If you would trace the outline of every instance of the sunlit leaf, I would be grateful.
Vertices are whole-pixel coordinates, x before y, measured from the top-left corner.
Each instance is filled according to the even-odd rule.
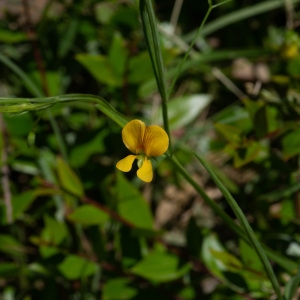
[[[19,43],[25,41],[29,40],[29,36],[24,32],[19,31],[19,32],[9,30],[1,29],[0,30],[0,42],[5,43]]]
[[[121,172],[117,172],[117,179],[116,190],[118,202],[117,205],[118,211],[121,216],[139,228],[148,229],[153,230],[153,218],[149,207],[147,203],[137,188],[128,181]]]
[[[173,130],[184,127],[194,121],[209,104],[212,98],[207,94],[196,94],[192,95],[184,96],[173,99],[168,102],[168,116],[171,130]],[[152,122],[155,123],[162,124],[162,113],[161,109],[160,109]]]
[[[81,279],[92,275],[98,270],[97,264],[84,258],[76,255],[68,255],[58,267],[60,271],[66,278],[70,280]]]
[[[153,252],[148,255],[141,261],[130,270],[135,274],[145,278],[152,281],[159,282],[166,282],[174,280],[184,275],[190,269],[190,265],[188,264],[181,266],[180,265],[179,257],[172,254],[163,253],[157,252]]]

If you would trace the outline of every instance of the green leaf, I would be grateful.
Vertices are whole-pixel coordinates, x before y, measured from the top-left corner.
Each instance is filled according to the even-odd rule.
[[[45,75],[47,82],[48,91],[50,96],[55,96],[61,93],[62,87],[62,80],[63,82],[62,74],[58,73],[60,72],[47,71],[46,73],[45,71]],[[34,71],[30,73],[31,77],[33,77],[34,81],[38,83],[40,85],[38,86],[43,86],[42,78],[41,77],[39,71]]]
[[[264,105],[256,111],[255,116],[254,114],[253,124],[257,138],[261,138],[265,137],[268,133],[270,133],[278,128],[277,114],[277,110],[273,107],[268,106]]]
[[[1,234],[0,237],[0,252],[2,252],[10,255],[16,257],[21,257],[24,252],[25,254],[25,250],[22,244],[18,241],[12,236],[7,234]]]
[[[173,130],[184,127],[194,121],[199,115],[207,106],[211,101],[211,96],[207,94],[195,94],[193,95],[183,96],[175,98],[168,102],[168,116],[170,127]],[[160,109],[154,119],[154,123],[162,123],[162,110]]]
[[[242,100],[245,106],[245,107],[249,114],[250,118],[252,121],[253,123],[255,116],[256,112],[265,105],[263,101],[262,100],[254,101],[246,98]]]
[[[35,189],[37,190],[33,190],[22,193],[17,195],[13,195],[12,199],[13,215],[13,219],[16,219],[27,210],[35,199],[40,196],[46,196],[50,195],[57,194],[57,190],[51,189]]]
[[[87,226],[94,225],[102,225],[108,221],[109,217],[109,215],[105,212],[94,206],[90,205],[83,205],[78,208],[74,210],[71,214],[68,215],[68,219],[73,222],[83,225]]]
[[[28,114],[25,114],[13,117],[5,115],[4,117],[5,121],[5,123],[11,135],[16,136],[14,135],[21,136],[27,136],[34,126],[34,121],[33,123],[32,115]]]
[[[263,147],[261,144],[255,141],[251,140],[247,141],[245,141],[242,147],[236,148],[234,151],[234,166],[235,168],[239,168],[255,160],[262,153]],[[227,148],[226,146],[227,151],[230,146],[229,144]]]
[[[148,229],[153,230],[153,218],[149,207],[146,201],[141,194],[138,189],[127,180],[121,172],[117,172],[117,178],[116,191],[118,200],[117,207],[119,213],[122,217],[130,222],[139,228]]]
[[[125,226],[122,226],[119,231],[120,237],[120,245],[122,256],[122,264],[123,268],[127,268],[126,269],[131,267],[139,261],[142,257],[142,249],[141,238],[141,234],[136,234],[135,230]]]
[[[227,270],[232,271],[238,271],[238,270],[243,268],[243,266],[239,259],[236,258],[236,257],[229,253],[225,251],[217,251],[213,249],[210,249],[211,252],[214,258],[219,260],[223,263]]]
[[[247,108],[236,105],[230,105],[211,117],[213,123],[218,123],[230,125],[234,127],[239,128],[243,133],[247,133],[251,131],[253,129],[252,122],[249,117],[249,112],[245,109]]]
[[[205,161],[198,154],[194,153],[195,156],[198,160],[204,167],[220,190],[230,206],[241,225],[249,240],[250,244],[255,250],[260,259],[269,278],[275,292],[278,298],[282,299],[280,288],[279,284],[269,260],[268,259],[265,251],[262,247],[255,234],[246,217],[236,201],[228,190]]]
[[[203,246],[202,251],[202,258],[205,265],[215,276],[229,284],[240,291],[246,291],[251,284],[252,290],[260,291],[262,284],[270,289],[269,282],[266,277],[264,272],[255,271],[251,269],[251,265],[247,265],[243,264],[240,260],[230,253],[225,250],[217,238],[215,234],[210,234],[204,238]]]
[[[202,249],[201,254],[202,252],[202,260],[205,265],[210,271],[213,274],[217,277],[221,279],[224,279],[223,271],[226,269],[224,263],[220,260],[216,259],[214,255],[213,256],[214,251],[223,252],[224,250],[223,246],[222,246],[217,237],[214,233],[209,235],[205,236],[203,240]]]
[[[13,195],[12,199],[13,215],[13,219],[15,219],[19,217],[32,203],[35,200],[36,196],[34,191],[28,191],[17,195]]]
[[[203,238],[202,240],[203,235],[199,226],[198,226],[194,217],[191,217],[186,228],[186,232],[187,248],[189,252],[189,253],[195,257],[199,257],[202,245]]]
[[[300,182],[296,181],[296,182],[289,183],[289,184],[283,187],[278,189],[274,189],[270,192],[265,194],[260,194],[259,198],[257,199],[261,200],[276,201],[281,199],[282,198],[288,198],[290,197],[300,190]],[[289,201],[292,205],[293,205],[293,203]]]
[[[144,82],[153,78],[153,71],[151,63],[148,52],[144,51],[145,52],[141,52],[135,56],[131,57],[129,61],[129,74],[128,79],[130,83],[136,84]]]
[[[115,73],[115,74],[122,79],[125,68],[125,66],[127,58],[127,49],[124,47],[125,43],[120,34],[117,33],[113,35],[113,40],[109,50],[108,57],[108,59]]]
[[[129,286],[130,283],[130,279],[126,278],[115,278],[110,280],[109,280],[104,284],[103,289],[102,299],[105,300],[117,300],[115,299],[124,300],[131,299],[138,294],[138,290],[134,288]]]
[[[68,232],[65,223],[59,222],[56,220],[47,215],[44,217],[45,227],[42,231],[41,236],[42,245],[39,248],[42,256],[45,257],[49,257],[59,252],[59,251],[56,246],[60,245],[67,237],[68,236]],[[43,242],[45,245],[45,241],[50,246],[43,246]]]
[[[298,268],[298,270],[297,274],[290,279],[287,283],[284,290],[284,295],[286,300],[290,300],[295,299],[294,297],[300,285],[300,268]]]
[[[62,158],[58,157],[57,160],[57,170],[60,183],[63,188],[69,192],[79,197],[82,197],[84,193],[83,187],[81,182],[75,173],[65,162]]]
[[[107,135],[107,130],[101,130],[91,141],[83,143],[84,144],[77,145],[72,148],[70,156],[70,164],[75,167],[80,167],[84,165],[87,161],[91,155],[98,153],[98,154],[101,153],[106,150],[105,146],[104,145],[104,140]]]
[[[115,4],[117,4],[109,1],[104,1],[106,2],[98,2],[95,6],[95,16],[98,22],[106,25],[107,24],[109,23],[111,19],[114,14],[117,7]]]
[[[119,87],[121,86],[123,81],[121,76],[115,72],[115,71],[111,63],[106,56],[100,55],[78,54],[77,56],[76,54],[76,59],[92,74],[95,79],[101,82],[114,87]]]
[[[16,264],[15,263],[1,262],[0,267],[0,278],[5,278],[7,279],[8,277],[17,276],[19,273],[20,275],[20,267]]]
[[[8,30],[2,29],[0,29],[0,42],[5,43],[18,43],[29,40],[28,39],[28,35],[23,32],[16,32]]]
[[[300,78],[300,56],[298,55],[293,59],[288,61],[287,70],[289,74],[290,75],[298,79]]]
[[[300,137],[299,139],[300,133],[300,129],[294,131],[289,133],[283,137],[282,142],[283,154],[285,159],[288,159],[300,153]]]
[[[257,254],[253,248],[249,246],[246,242],[240,239],[239,242],[239,248],[241,257],[243,262],[245,266],[247,266],[253,270],[260,271],[264,271],[263,265],[262,264]]]
[[[217,131],[224,136],[226,140],[235,144],[239,144],[241,141],[241,137],[242,133],[241,129],[230,125],[218,123],[214,124],[214,126]]]
[[[82,279],[89,276],[93,275],[97,270],[98,268],[97,264],[82,257],[74,255],[68,255],[58,267],[60,271],[67,279],[71,280]]]
[[[61,58],[65,57],[68,53],[73,45],[74,41],[75,38],[77,33],[78,27],[79,22],[78,19],[70,18],[70,21],[66,24],[65,25],[64,32],[62,32],[59,40],[58,53],[58,57]]]
[[[190,268],[190,264],[186,264],[180,267],[179,257],[172,254],[163,253],[159,252],[153,252],[148,255],[131,269],[132,273],[140,276],[148,280],[159,282],[166,282],[178,279],[188,272]]]

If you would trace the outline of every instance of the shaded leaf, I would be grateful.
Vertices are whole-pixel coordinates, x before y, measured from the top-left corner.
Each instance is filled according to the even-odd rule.
[[[83,225],[89,226],[92,225],[102,225],[109,220],[109,215],[105,212],[94,206],[90,205],[82,205],[76,209],[70,214],[68,215],[68,219],[73,222]]]
[[[39,249],[42,256],[45,257],[49,257],[59,252],[60,252],[57,248],[56,246],[60,245],[67,237],[68,233],[65,223],[61,222],[59,222],[53,218],[49,217],[51,216],[46,215],[44,218],[45,228],[44,227],[41,234],[41,238],[42,244]],[[46,243],[50,245],[42,245]]]
[[[131,299],[138,293],[137,289],[134,288],[129,286],[130,282],[130,279],[126,278],[115,278],[110,280],[109,280],[104,284],[103,289],[102,299],[105,300],[114,300],[118,299],[120,300]]]
[[[284,295],[286,300],[291,300],[296,298],[292,298],[295,296],[296,292],[300,285],[300,268],[298,268],[298,270],[297,274],[290,279],[287,283],[284,289]]]
[[[25,253],[25,249],[23,245],[12,236],[7,234],[1,234],[0,237],[0,252],[6,253],[11,255],[14,256],[20,256]]]
[[[213,125],[217,131],[222,134],[227,141],[237,144],[241,142],[241,138],[242,132],[240,128],[225,124],[217,123]]]
[[[60,184],[64,189],[73,194],[79,197],[83,196],[84,190],[81,182],[75,173],[65,162],[62,158],[58,157],[57,160],[57,170]]]
[[[7,278],[9,277],[18,275],[20,271],[20,269],[18,265],[14,263],[2,262],[1,261],[0,268],[0,278]]]
[[[300,129],[293,131],[284,136],[282,140],[282,145],[284,158],[287,159],[292,157],[300,153]]]
[[[125,65],[127,58],[127,51],[125,47],[123,46],[125,45],[124,41],[121,36],[122,35],[115,33],[117,34],[114,34],[112,43],[109,50],[108,57],[109,60],[114,71],[117,75],[118,77],[122,78],[125,69]]]
[[[105,150],[104,143],[103,144],[104,139],[107,135],[107,131],[105,130],[101,130],[91,141],[83,143],[84,144],[76,145],[72,150],[70,156],[70,163],[75,167],[79,167],[84,165],[92,154],[99,153],[100,153]]]

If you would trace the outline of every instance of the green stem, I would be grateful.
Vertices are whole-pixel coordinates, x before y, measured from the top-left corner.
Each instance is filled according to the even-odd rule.
[[[45,96],[43,94],[36,86],[33,82],[22,69],[21,69],[12,61],[2,54],[0,52],[0,61],[9,68],[18,76],[20,77],[23,82],[25,86],[33,96],[37,97],[41,97]]]
[[[118,112],[115,108],[102,98],[98,96],[86,94],[70,94],[64,95],[50,97],[36,98],[0,98],[0,112],[12,113],[16,113],[34,111],[41,109],[44,109],[55,104],[65,102],[83,101],[84,102],[92,102],[96,103],[97,108],[118,124],[120,127],[124,127],[128,121],[122,114]]]
[[[162,115],[164,124],[164,128],[167,133],[169,137],[169,148],[171,152],[172,147],[169,127],[167,103],[168,99],[165,77],[165,72],[161,48],[159,40],[159,36],[154,12],[152,2],[151,0],[140,0],[140,12],[145,38],[153,69],[157,84],[162,100]]]
[[[68,161],[68,157],[65,143],[64,142],[61,132],[57,123],[50,109],[47,109],[46,111],[51,125],[54,133],[56,137],[56,142],[57,140],[59,150],[63,158],[67,163]]]
[[[182,70],[182,68],[189,55],[195,44],[201,31],[202,31],[203,27],[207,20],[207,19],[211,12],[214,7],[213,6],[211,2],[212,1],[208,1],[209,5],[209,7],[202,21],[200,26],[199,26],[193,39],[189,47],[180,63],[178,67],[175,75],[170,86],[168,93],[168,96],[169,98],[173,90],[178,77]]]
[[[177,171],[181,174],[186,181],[190,183],[206,203],[206,204],[210,206],[215,213],[220,216],[223,220],[228,226],[230,228],[239,236],[245,240],[248,240],[247,236],[246,236],[242,230],[231,218],[231,217],[226,214],[223,209],[218,206],[218,204],[211,199],[209,197],[205,192],[190,175],[184,168],[177,159],[174,155],[173,156],[169,158],[172,163],[175,167]]]
[[[206,24],[203,29],[201,33],[202,37],[209,35],[227,26],[257,15],[271,11],[284,6],[286,1],[280,0],[272,0],[268,1],[262,1],[254,5],[248,6],[243,8],[227,14],[221,17]],[[191,41],[195,35],[195,30],[185,36],[185,41]],[[291,0],[293,4],[300,2],[300,0]]]
[[[259,257],[263,265],[277,295],[279,300],[283,299],[281,294],[280,287],[274,272],[264,250],[263,249],[260,243],[256,237],[253,230],[250,225],[242,211],[235,200],[230,193],[206,162],[199,156],[195,152],[194,155],[204,167],[207,171],[222,193],[227,200],[228,203],[234,212],[239,222],[243,228],[248,238]]]

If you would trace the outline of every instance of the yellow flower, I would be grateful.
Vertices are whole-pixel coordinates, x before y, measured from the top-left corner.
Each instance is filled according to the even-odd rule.
[[[138,167],[137,176],[142,180],[146,182],[150,182],[153,177],[153,172],[150,157],[156,157],[161,155],[167,151],[169,144],[169,139],[167,134],[164,129],[156,125],[146,126],[145,123],[139,120],[133,120],[126,124],[122,131],[122,138],[125,145],[134,155],[129,155],[117,163],[116,167],[123,172],[127,172],[131,170],[133,162],[136,158],[138,161]]]

